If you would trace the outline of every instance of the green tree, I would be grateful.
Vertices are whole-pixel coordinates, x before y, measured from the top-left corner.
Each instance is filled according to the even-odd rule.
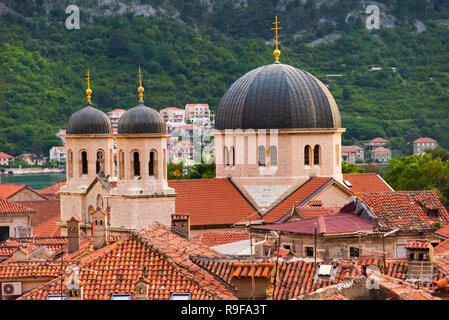
[[[349,173],[364,173],[365,171],[365,170],[355,164],[347,164],[344,160],[342,163],[342,173],[348,174]]]

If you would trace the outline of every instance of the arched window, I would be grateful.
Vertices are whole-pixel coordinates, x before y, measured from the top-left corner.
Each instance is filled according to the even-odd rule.
[[[124,152],[121,150],[120,149],[119,156],[119,170],[118,174],[120,179],[123,179],[124,177],[124,169],[125,165],[124,158]]]
[[[304,149],[304,165],[310,165],[310,159],[311,147],[308,145],[306,145]]]
[[[87,152],[85,151],[84,150],[81,154],[82,171],[81,171],[83,175],[87,175],[88,173],[88,167]]]
[[[279,165],[277,163],[278,158],[277,155],[277,147],[275,146],[271,146],[270,149],[270,164],[271,166],[275,166]]]
[[[314,165],[320,165],[320,146],[318,145],[317,144],[314,148]]]
[[[150,153],[149,170],[149,175],[154,177],[157,178],[157,167],[158,169],[157,161],[157,152],[155,151],[151,151]]]
[[[133,174],[135,177],[139,177],[140,175],[140,157],[138,152],[137,151],[133,153]]]
[[[97,153],[96,168],[96,174],[103,177],[106,175],[104,173],[105,169],[105,159],[103,151],[99,150]]]
[[[67,158],[68,166],[68,174],[69,178],[73,178],[73,153],[71,149],[70,151],[69,149]]]
[[[259,146],[258,149],[258,153],[259,153],[258,157],[259,161],[259,166],[265,166],[266,164],[266,160],[265,147],[263,146]]]
[[[224,163],[226,166],[230,165],[230,153],[228,147],[224,147]]]
[[[230,157],[231,165],[233,165],[234,167],[235,163],[235,148],[232,146],[230,149]]]

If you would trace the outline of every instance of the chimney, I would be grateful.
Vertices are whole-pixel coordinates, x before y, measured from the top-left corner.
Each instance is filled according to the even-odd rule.
[[[188,239],[190,238],[190,215],[186,214],[172,214],[171,219],[172,217],[171,230],[171,231],[175,233],[180,235],[185,238]]]
[[[74,265],[67,267],[66,272],[67,276],[65,280],[66,286],[66,299],[69,300],[83,300],[83,289],[81,281],[79,280],[80,274],[80,270],[78,266]]]
[[[68,243],[68,253],[70,254],[79,250],[80,244],[80,222],[82,221],[75,217],[72,217],[71,219],[67,221]]]
[[[94,249],[97,250],[105,246],[108,238],[108,226],[107,228],[108,220],[108,213],[102,209],[98,209],[91,213],[92,217],[92,221],[93,227],[92,226],[93,234],[93,239]]]
[[[231,283],[237,290],[237,297],[241,300],[273,300],[273,292],[274,288],[273,283],[275,268],[275,263],[269,262],[254,263],[254,268],[252,263],[244,262],[246,263],[234,263],[231,272]],[[254,289],[253,286],[253,274],[254,276]]]
[[[434,260],[433,247],[428,240],[422,239],[415,240],[409,240],[406,247],[406,252],[408,265],[407,272],[407,279],[414,279],[422,277],[427,277],[431,279],[434,272]]]
[[[138,300],[148,300],[149,287],[149,283],[142,275],[138,280],[135,285],[135,299]]]

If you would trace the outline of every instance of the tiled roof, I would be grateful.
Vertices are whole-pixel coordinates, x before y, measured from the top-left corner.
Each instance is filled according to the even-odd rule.
[[[162,108],[161,112],[164,111],[170,111],[168,110],[173,111],[184,111],[184,110],[179,108],[173,107],[168,107],[163,109]]]
[[[181,213],[190,214],[191,220],[191,226],[222,225],[231,225],[238,222],[246,221],[249,213],[254,213],[255,209],[250,204],[239,192],[228,179],[209,179],[187,180],[181,179],[179,180],[168,180],[169,187],[174,188],[177,194],[175,205],[177,213]]]
[[[375,138],[369,141],[369,143],[388,143],[388,140],[378,137],[379,138]]]
[[[135,283],[142,275],[150,282],[149,291],[149,300],[164,300],[169,299],[171,293],[192,293],[192,300],[203,300],[216,299],[223,300],[236,298],[231,287],[218,280],[210,274],[189,260],[189,254],[200,254],[210,256],[219,256],[215,252],[183,238],[170,232],[168,228],[156,223],[140,234],[134,234],[123,240],[118,241],[99,250],[84,258],[80,265],[80,280],[83,284],[84,300],[108,300],[113,293],[131,293],[134,298]],[[56,279],[27,293],[20,298],[26,300],[44,300],[48,294],[60,294],[60,279]]]
[[[302,234],[315,234],[315,225],[317,225],[317,234],[333,234],[363,231],[373,232],[374,228],[372,224],[361,218],[352,214],[341,213],[336,215],[328,216],[321,216],[313,218],[278,224],[274,224],[263,226],[258,226],[252,227],[256,230],[271,230]]]
[[[3,152],[0,152],[0,159],[13,159],[15,158],[10,155]]]
[[[364,149],[358,146],[343,146],[341,147],[341,151],[342,153],[353,152],[357,152],[358,150],[362,150]]]
[[[343,174],[343,180],[349,181],[353,187],[348,188],[355,194],[357,193],[376,192],[387,192],[394,191],[378,174],[374,173],[361,173],[357,174]]]
[[[437,245],[434,249],[434,254],[436,255],[444,253],[449,253],[449,239],[448,239],[443,242]]]
[[[332,294],[326,297],[324,297],[320,300],[350,300],[350,299],[346,297],[341,294]]]
[[[54,217],[33,227],[33,235],[39,237],[58,237],[61,235],[60,228],[57,224],[60,219],[59,215]]]
[[[60,261],[56,262],[42,261],[32,261],[30,262],[11,262],[7,264],[0,264],[0,280],[5,281],[11,280],[16,281],[22,279],[31,278],[35,279],[42,278],[54,278],[58,277],[65,272],[65,268],[71,263],[69,262],[63,262],[62,266]]]
[[[192,238],[192,241],[198,242],[207,247],[212,247],[225,244],[236,242],[244,240],[248,240],[250,237],[247,232],[207,232],[196,236]]]
[[[391,150],[387,148],[383,147],[379,147],[375,148],[375,149],[371,151],[371,153],[386,152],[391,152]]]
[[[302,219],[307,219],[321,216],[325,216],[334,215],[340,212],[340,208],[336,208],[316,207],[311,207],[307,206],[305,207],[298,207],[297,210],[299,214],[304,218]]]
[[[435,233],[440,236],[445,238],[449,238],[449,225],[445,225],[447,226],[444,226],[436,231]]]
[[[35,210],[10,201],[4,199],[0,199],[0,214],[15,213],[19,213],[30,214],[35,213]]]
[[[0,257],[11,257],[13,253],[19,249],[19,248],[31,245],[37,247],[42,246],[50,250],[54,253],[61,251],[65,247],[67,243],[67,238],[63,237],[43,237],[41,238],[37,237],[32,238],[20,238],[10,239],[0,244]]]
[[[447,276],[449,273],[449,253],[447,250],[446,252],[438,253],[439,254],[435,257],[436,263],[436,264],[440,270],[442,270]],[[436,280],[440,280],[443,278],[441,277],[440,277]]]
[[[403,231],[436,231],[435,223],[439,222],[445,225],[449,222],[449,215],[447,211],[440,201],[437,191],[407,191],[404,192],[366,193],[360,196],[360,200],[367,205],[368,209],[379,219],[379,223],[382,230],[391,230],[399,228]],[[438,208],[439,212],[439,217],[429,217],[425,210],[426,207],[430,209]]]
[[[332,267],[336,269],[335,279],[314,279],[316,272],[316,268],[320,263],[315,264],[311,262],[307,262],[303,260],[292,261],[280,260],[277,267],[278,279],[274,287],[273,300],[286,300],[295,298],[301,295],[309,293],[328,286],[352,279],[360,274],[360,269],[351,263],[344,264],[332,263]],[[215,275],[222,279],[226,282],[230,283],[231,279],[231,273],[234,268],[234,264],[238,264],[242,262],[223,259],[214,259],[199,257],[192,257],[193,261]],[[256,262],[255,265],[263,264],[267,262]]]
[[[31,225],[34,227],[51,219],[55,217],[60,217],[60,200],[45,200],[43,201],[22,201],[14,202],[21,205],[35,210],[37,213],[31,216]]]
[[[425,138],[420,138],[414,141],[413,143],[436,143],[438,142],[433,139],[428,137],[423,137]]]
[[[397,280],[388,276],[382,275],[379,280],[379,284],[380,288],[386,291],[391,295],[387,300],[441,300],[441,298],[435,297],[430,294],[426,288],[422,289],[418,289],[415,285],[401,280]]]
[[[430,245],[430,243],[428,240],[424,239],[411,239],[407,241],[407,243],[406,248],[411,249],[428,249]]]
[[[0,184],[0,198],[7,199],[26,187],[26,185],[22,185],[4,184]]]
[[[301,186],[295,191],[287,197],[280,203],[272,209],[267,212],[263,217],[263,221],[269,223],[276,222],[280,220],[290,212],[292,211],[293,207],[300,205],[309,198],[313,195],[319,190],[332,181],[331,178],[320,177],[316,177],[309,180]]]
[[[67,184],[66,183],[65,181],[63,182],[58,182],[46,188],[42,189],[38,191],[39,193],[45,195],[50,194],[54,194],[60,191],[61,187]]]
[[[263,262],[252,265],[252,263],[233,263],[231,271],[230,279],[237,278],[245,278],[249,277],[260,278],[271,278],[273,269],[274,271],[275,263],[273,262]]]

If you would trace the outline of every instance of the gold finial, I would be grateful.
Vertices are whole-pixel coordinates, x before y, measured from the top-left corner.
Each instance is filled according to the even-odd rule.
[[[141,68],[139,64],[139,81],[140,85],[138,89],[139,95],[139,102],[144,102],[143,97],[144,89],[142,85],[142,77]]]
[[[275,22],[272,23],[276,25],[275,26],[274,28],[271,28],[271,30],[275,30],[276,32],[275,45],[276,43],[276,49],[274,52],[275,59],[275,63],[279,63],[279,58],[281,54],[281,53],[278,47],[279,43],[278,38],[278,30],[284,29],[282,27],[278,27],[279,21],[278,23],[277,15],[275,21]]]
[[[90,88],[90,82],[91,78],[90,75],[90,71],[88,68],[87,81],[88,85],[88,89],[86,90],[87,100],[90,105],[91,102],[91,98],[92,90]]]

